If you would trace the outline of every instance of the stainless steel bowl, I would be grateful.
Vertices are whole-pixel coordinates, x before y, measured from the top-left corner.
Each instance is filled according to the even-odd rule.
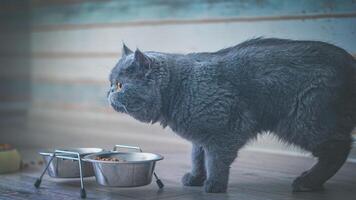
[[[146,185],[151,183],[155,165],[156,161],[162,160],[164,158],[160,155],[151,153],[135,152],[109,152],[104,152],[93,154],[88,155],[83,158],[83,161],[89,162],[93,164],[96,180],[99,184],[104,186],[121,187],[133,187]],[[98,157],[103,158],[116,158],[120,161],[107,161],[97,160]]]
[[[56,178],[79,178],[80,176],[78,161],[69,159],[67,158],[74,158],[77,156],[73,155],[63,154],[57,153],[55,157],[50,164],[47,171],[49,176]],[[79,153],[81,158],[85,156],[90,154],[102,152],[103,150],[104,149],[96,148],[73,148],[69,149],[65,149],[66,151],[77,152]],[[94,172],[91,163],[86,162],[82,162],[83,177],[89,177],[94,176]],[[44,151],[38,153],[42,155],[42,156],[46,164],[47,165],[50,161],[53,155],[53,151]]]

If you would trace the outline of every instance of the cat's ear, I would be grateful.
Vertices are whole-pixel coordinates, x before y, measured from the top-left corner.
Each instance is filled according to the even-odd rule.
[[[136,49],[134,56],[135,61],[139,64],[139,66],[145,69],[150,69],[152,61],[151,59],[138,49]]]
[[[133,53],[133,51],[128,48],[125,44],[124,42],[123,44],[122,51],[122,55],[125,56],[126,56]]]

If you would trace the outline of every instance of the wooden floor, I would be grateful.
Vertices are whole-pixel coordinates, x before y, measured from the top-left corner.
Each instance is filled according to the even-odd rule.
[[[85,184],[87,192],[87,199],[112,199],[129,200],[140,199],[181,200],[185,199],[190,200],[198,200],[202,199],[215,200],[233,199],[244,200],[277,200],[281,199],[326,200],[350,200],[356,198],[356,163],[346,163],[340,171],[325,186],[325,190],[320,192],[310,193],[292,193],[290,185],[294,178],[303,171],[311,166],[315,162],[312,158],[293,156],[271,154],[251,151],[243,151],[232,166],[228,193],[224,194],[205,194],[202,187],[183,187],[180,182],[181,176],[190,169],[189,157],[186,153],[166,154],[164,160],[159,162],[156,169],[157,173],[164,182],[165,186],[164,190],[159,190],[154,182],[147,186],[132,188],[110,188],[97,185],[94,178],[89,178],[85,179]],[[64,199],[79,199],[79,190],[80,182],[76,179],[56,179],[50,178],[46,175],[42,183],[41,188],[37,190],[33,186],[34,181],[39,174],[41,167],[33,165],[22,172],[4,175],[0,175],[0,200],[15,199],[31,199],[35,200]]]

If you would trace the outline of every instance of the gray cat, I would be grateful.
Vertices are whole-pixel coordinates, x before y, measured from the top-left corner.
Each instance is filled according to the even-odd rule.
[[[356,123],[356,62],[352,56],[342,49],[327,43],[312,41],[297,41],[271,38],[267,39],[257,38],[242,43],[235,46],[211,53],[172,54],[156,52],[142,52],[137,49],[134,53],[124,45],[122,57],[112,71],[110,77],[112,87],[108,94],[109,103],[116,111],[128,114],[140,121],[148,123],[160,122],[163,127],[168,126],[180,136],[192,142],[192,171],[184,175],[182,181],[185,186],[204,186],[206,192],[226,192],[230,166],[236,157],[239,149],[260,133],[269,131],[285,142],[298,146],[312,153],[319,160],[313,167],[296,178],[292,185],[293,191],[310,191],[322,189],[323,184],[336,173],[345,161],[351,148],[351,133]]]

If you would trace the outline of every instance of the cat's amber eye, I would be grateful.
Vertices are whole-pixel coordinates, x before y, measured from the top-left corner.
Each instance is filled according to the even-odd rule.
[[[122,83],[117,82],[116,85],[116,91],[119,92],[122,90]]]

